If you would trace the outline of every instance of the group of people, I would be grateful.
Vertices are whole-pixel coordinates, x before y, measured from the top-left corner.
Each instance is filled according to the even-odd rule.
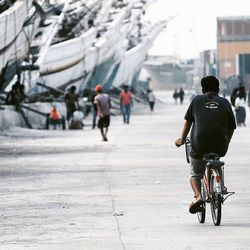
[[[100,128],[103,140],[104,141],[108,141],[107,136],[108,128],[110,121],[110,112],[111,104],[110,99],[108,95],[103,93],[103,88],[101,85],[97,85],[94,92],[93,90],[91,93],[92,111],[93,115],[92,126],[93,130],[95,128],[97,123],[98,128]],[[79,96],[76,91],[77,89],[75,85],[72,85],[67,91],[64,97],[64,99],[66,106],[66,119],[68,123],[68,127],[71,129],[82,129],[84,125],[82,122],[83,116],[80,108],[79,101]],[[133,105],[133,96],[130,90],[128,85],[124,85],[123,89],[120,93],[119,97],[121,110],[124,124],[130,124],[131,109]],[[24,92],[25,86],[18,81],[12,85],[11,91],[7,94],[6,101],[6,105],[15,105],[16,111],[20,111],[20,103],[24,101],[27,97]],[[55,130],[57,123],[61,119],[61,115],[56,106],[53,103],[49,116],[49,118],[53,125]],[[152,90],[148,90],[147,93],[149,106],[151,111],[154,111],[155,97]],[[98,124],[96,121],[97,115],[99,117]]]
[[[92,112],[93,116],[92,123],[93,130],[97,125],[101,132],[102,140],[104,141],[108,141],[107,135],[108,131],[108,128],[110,124],[110,113],[111,103],[110,98],[108,94],[104,93],[102,85],[96,85],[95,92],[91,91],[89,98],[92,104]],[[119,95],[120,107],[123,119],[124,124],[129,124],[130,122],[131,111],[133,104],[133,97],[132,93],[129,89],[129,85],[124,85],[122,90]],[[64,98],[66,104],[67,110],[67,119],[70,124],[70,120],[74,120],[74,114],[79,108],[78,96],[76,93],[76,87],[72,85],[67,93]],[[156,98],[155,97],[152,90],[148,90],[147,93],[148,101],[151,111],[153,111]],[[97,117],[99,118],[97,122]]]
[[[93,122],[95,122],[95,115],[97,114],[99,117],[98,124],[98,128],[100,129],[103,141],[108,141],[107,134],[108,132],[108,128],[110,124],[110,114],[111,102],[109,97],[107,94],[103,93],[103,88],[101,85],[97,85],[95,88],[97,94],[94,96],[93,101],[93,110],[94,114]],[[131,106],[133,105],[133,101],[132,94],[129,90],[128,85],[125,85],[123,89],[120,93],[120,106],[122,113],[123,117],[123,121],[125,124],[129,124],[130,122]],[[93,129],[95,126],[95,124],[93,124]]]
[[[94,130],[97,125],[101,132],[103,142],[104,141],[108,141],[107,135],[110,122],[110,113],[111,103],[110,98],[107,94],[103,92],[103,87],[100,85],[96,85],[95,91],[91,91],[90,96],[90,100],[92,104],[92,112],[93,116],[92,123],[92,127]],[[80,112],[79,97],[76,92],[76,88],[73,84],[69,89],[64,98],[65,103],[67,111],[67,120],[70,128],[80,128],[81,121],[74,118],[77,111]],[[131,93],[126,88],[126,91],[121,98],[121,104],[123,108],[124,112],[124,121],[129,124],[130,111],[130,107],[132,99]],[[97,117],[99,118],[97,122]]]
[[[178,99],[180,99],[180,104],[183,104],[184,98],[185,93],[182,87],[181,86],[179,90],[177,89],[174,90],[173,97],[175,101],[175,105],[176,104],[178,103]]]
[[[202,159],[204,154],[213,152],[222,157],[226,155],[231,139],[236,128],[235,118],[231,104],[227,99],[218,95],[220,88],[218,79],[213,76],[206,76],[201,79],[201,84],[202,94],[194,97],[189,106],[184,117],[185,121],[181,133],[180,137],[176,139],[175,144],[178,147],[185,143],[190,130],[191,130],[191,151],[190,153],[191,159],[190,182],[195,198],[191,203],[189,209],[190,213],[196,213],[200,211],[203,202],[201,194],[201,180],[204,174],[206,162]],[[107,136],[110,123],[110,115],[111,103],[109,95],[105,94],[101,85],[95,86],[95,95],[93,95],[93,100],[94,110],[99,118],[97,125],[100,130],[103,141],[109,141]],[[231,96],[231,100],[236,112],[236,120],[238,125],[242,124],[245,125],[245,111],[242,107],[245,105],[246,97],[245,87],[241,86],[234,92],[235,96],[233,102]],[[123,116],[123,121],[126,125],[130,123],[131,106],[133,105],[133,96],[126,84],[120,94],[120,104]],[[67,121],[73,118],[74,114],[79,108],[78,96],[75,86],[71,86],[64,98],[67,109]],[[18,81],[12,86],[12,90],[8,94],[6,102],[16,106],[24,96],[24,90]],[[150,89],[147,93],[150,110],[154,110],[155,96]],[[180,87],[178,97],[181,103],[183,102],[184,92]],[[54,106],[51,115],[57,119],[59,118]],[[222,187],[223,192],[227,192],[226,187]]]

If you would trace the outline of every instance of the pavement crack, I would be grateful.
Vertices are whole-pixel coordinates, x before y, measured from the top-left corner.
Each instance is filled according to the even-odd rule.
[[[114,198],[112,191],[111,184],[108,174],[107,167],[106,169],[107,160],[108,156],[112,149],[109,149],[106,153],[104,160],[105,172],[106,177],[108,186],[108,191],[110,198],[112,206],[112,208],[113,216],[114,216],[117,228],[118,235],[119,241],[121,245],[122,250],[126,250],[125,244],[124,243],[122,239],[121,227],[120,226],[119,219],[118,219],[119,217],[124,215],[124,213],[123,212],[119,213],[116,212]]]

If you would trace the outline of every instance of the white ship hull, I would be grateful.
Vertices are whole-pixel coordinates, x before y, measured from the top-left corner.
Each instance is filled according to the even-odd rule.
[[[99,0],[87,0],[83,4],[81,0],[70,3],[66,1],[60,15],[54,16],[46,19],[50,25],[38,29],[36,33],[41,33],[31,42],[31,47],[39,48],[39,52],[31,58],[32,62],[27,63],[28,66],[34,63],[39,69],[22,73],[22,80],[25,84],[27,94],[39,93],[47,91],[45,87],[37,86],[37,83],[41,83],[49,87],[65,89],[69,85],[73,84],[77,86],[78,90],[85,86],[92,86],[98,84],[106,85],[109,88],[113,85],[118,87],[125,83],[131,84],[134,76],[140,71],[147,53],[156,37],[166,24],[162,22],[152,25],[148,23],[141,23],[141,16],[144,10],[143,6],[148,4],[135,0],[126,4],[112,0],[100,2]],[[77,15],[84,10],[89,16],[94,9],[97,13],[96,22],[96,27],[81,30],[79,36],[63,41],[58,39],[57,34],[61,26],[67,12],[73,12]],[[21,49],[21,46],[15,46],[23,43],[23,39],[17,39],[14,48],[16,57],[17,52],[24,57],[28,49]],[[12,48],[12,52],[5,53],[6,59],[0,61],[6,64],[14,53]],[[5,40],[3,47],[8,39],[9,42],[13,41],[13,32]],[[15,28],[21,32],[22,24]],[[20,23],[24,24],[25,19],[20,19]],[[26,17],[28,13],[19,12],[25,14]],[[53,44],[57,39],[58,43]],[[12,44],[8,45],[11,49]],[[88,11],[83,9],[87,7]],[[26,2],[20,0],[21,3]],[[26,66],[25,62],[22,66]]]
[[[0,14],[0,73],[5,66],[12,61],[18,59],[23,58],[27,54],[28,48],[27,38],[22,30],[23,30],[23,25],[28,15],[29,10],[31,7],[32,0],[27,1],[23,0],[19,0],[14,3],[9,9]]]
[[[146,35],[145,35],[141,43],[127,51],[119,67],[119,69],[114,79],[113,84],[115,87],[119,87],[124,84],[130,85],[132,83],[134,75],[141,69],[145,60],[148,50],[152,47],[153,43],[153,42],[156,37],[161,31],[165,26],[165,22],[160,22],[150,27],[148,31],[145,32]]]
[[[97,31],[96,28],[92,28],[84,33],[79,37],[63,42],[50,46],[47,52],[47,56],[45,58],[43,63],[40,68],[40,77],[38,81],[44,83],[49,86],[57,88],[68,83],[75,83],[76,80],[81,78],[82,79],[85,74],[86,76],[85,61],[85,57],[87,52],[90,48],[96,36]]]

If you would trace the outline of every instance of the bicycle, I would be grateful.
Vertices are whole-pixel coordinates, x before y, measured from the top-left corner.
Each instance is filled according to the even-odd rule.
[[[201,190],[202,198],[203,202],[197,213],[198,220],[201,224],[205,222],[206,214],[206,203],[210,203],[211,211],[212,218],[214,225],[219,226],[221,222],[222,210],[222,206],[227,198],[236,192],[228,192],[224,186],[224,167],[225,163],[222,161],[220,161],[220,156],[215,153],[208,153],[203,156],[203,159],[206,163],[206,168],[205,173],[201,181]],[[189,154],[191,149],[190,140],[191,139],[187,138],[185,144],[186,158],[188,163],[190,163]]]

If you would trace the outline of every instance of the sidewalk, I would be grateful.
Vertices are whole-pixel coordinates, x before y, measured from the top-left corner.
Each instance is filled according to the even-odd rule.
[[[154,250],[184,249],[188,250],[209,249],[250,249],[250,181],[250,153],[250,115],[248,110],[247,127],[237,129],[227,156],[223,159],[226,163],[225,172],[227,189],[237,192],[234,196],[230,197],[223,206],[222,222],[220,227],[213,227],[209,207],[205,224],[199,224],[196,215],[189,214],[188,207],[193,195],[189,183],[189,167],[185,160],[184,148],[175,148],[174,142],[181,132],[184,114],[188,104],[174,105],[170,95],[167,102],[156,105],[155,112],[151,113],[148,106],[141,106],[132,114],[130,126],[123,124],[121,116],[112,117],[108,142],[101,142],[100,131],[86,128],[82,131],[38,130],[15,129],[10,136],[0,136],[1,143],[0,184],[1,199],[0,208],[0,250],[30,249],[41,250]],[[166,93],[156,93],[160,99],[166,100]]]

